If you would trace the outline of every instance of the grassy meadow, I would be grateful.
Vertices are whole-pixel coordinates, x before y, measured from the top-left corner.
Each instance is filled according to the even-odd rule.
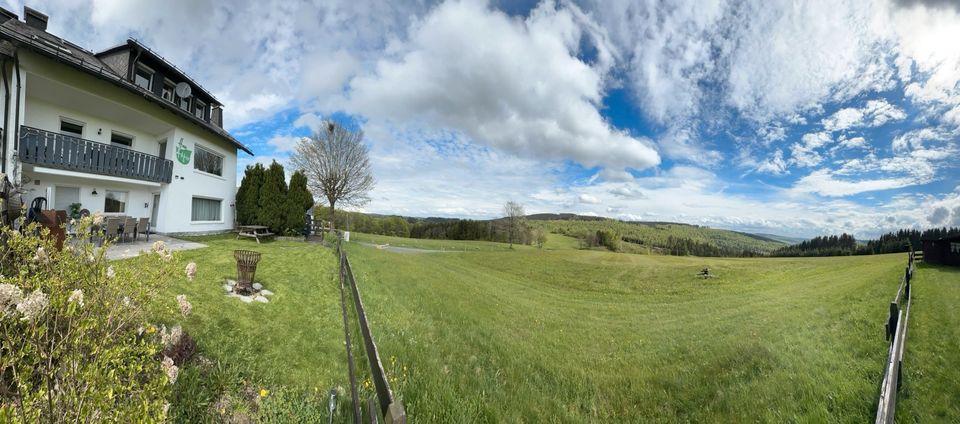
[[[514,251],[485,251],[465,253],[399,254],[350,243],[348,248],[382,356],[395,358],[404,374],[397,389],[409,414],[419,422],[619,422],[872,421],[886,350],[881,329],[905,259],[904,254],[858,257],[786,259],[727,259],[633,255],[571,249],[577,242],[553,234],[546,250],[522,246]],[[707,265],[718,278],[697,279],[697,272]]]
[[[953,267],[934,266],[921,264],[914,275],[912,302],[903,365],[903,381],[897,405],[897,421],[902,423],[949,422],[960,422],[960,337],[960,282],[960,269]]]
[[[895,293],[905,259],[905,254],[823,258],[709,258],[627,254],[578,249],[577,240],[552,233],[543,249],[494,243],[420,240],[352,233],[352,241],[443,251],[434,253],[396,253],[353,242],[346,244],[387,372],[412,421],[419,422],[861,422],[873,420],[887,346],[882,334],[889,301]],[[216,364],[212,368],[195,361],[184,369],[175,388],[174,422],[234,422],[245,416],[261,422],[326,422],[326,392],[332,387],[341,387],[336,422],[347,422],[350,406],[334,252],[330,248],[295,241],[255,242],[221,236],[198,239],[211,247],[182,253],[184,262],[197,261],[199,270],[194,281],[181,280],[159,300],[158,322],[181,324],[198,342],[201,355]],[[956,421],[960,415],[955,400],[960,392],[957,355],[960,319],[952,305],[960,301],[956,270],[924,266],[917,273],[898,420],[904,422]],[[246,304],[223,295],[222,280],[236,276],[232,249],[252,249],[263,253],[256,279],[276,293],[269,304]],[[179,318],[173,297],[185,293],[195,307],[188,319]],[[695,275],[705,266],[717,277],[702,280]],[[267,397],[256,396],[259,389],[271,391]]]

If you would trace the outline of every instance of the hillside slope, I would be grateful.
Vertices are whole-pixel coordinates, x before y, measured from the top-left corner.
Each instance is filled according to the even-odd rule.
[[[775,249],[786,246],[783,242],[760,236],[732,231],[685,224],[656,222],[626,222],[608,219],[596,221],[572,220],[557,220],[535,221],[533,225],[539,225],[550,232],[579,238],[599,230],[612,231],[621,235],[625,242],[643,247],[654,252],[679,255],[728,256],[735,256],[767,253]]]

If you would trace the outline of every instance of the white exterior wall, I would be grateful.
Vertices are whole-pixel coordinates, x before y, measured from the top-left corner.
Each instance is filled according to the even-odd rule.
[[[167,233],[196,232],[212,232],[233,229],[236,187],[236,149],[224,148],[223,143],[216,143],[207,138],[201,137],[199,133],[177,128],[168,145],[168,158],[174,159],[173,182],[164,185],[161,197],[161,204],[158,231]],[[192,199],[194,196],[221,200],[221,220],[214,222],[191,222]],[[217,176],[194,169],[194,162],[197,144],[223,157],[223,176]],[[181,164],[176,157],[177,144],[181,141],[191,151],[189,164]]]
[[[165,158],[174,161],[173,178],[170,184],[157,183],[69,171],[38,169],[30,164],[20,164],[21,174],[26,176],[24,202],[27,206],[37,196],[48,197],[48,208],[55,204],[55,185],[79,187],[82,207],[94,212],[103,211],[106,190],[126,191],[128,195],[125,215],[136,217],[151,217],[154,193],[160,193],[156,222],[150,222],[155,231],[163,233],[203,233],[225,231],[233,228],[235,206],[237,149],[225,140],[127,90],[32,53],[21,50],[21,124],[59,133],[61,117],[84,122],[83,139],[110,144],[111,131],[117,131],[134,137],[132,149],[153,155],[159,155],[159,142],[167,139]],[[221,220],[207,222],[191,222],[192,200],[194,196],[221,200]],[[70,87],[72,100],[58,104],[56,96],[32,96],[27,84],[31,77],[36,81],[52,80]],[[223,157],[222,177],[193,169],[197,144]],[[7,170],[9,174],[13,161],[15,110],[11,108],[9,130],[5,130],[10,159]],[[181,142],[191,153],[187,164],[180,163],[176,156],[177,144]],[[13,78],[11,104],[16,102],[15,70]],[[81,109],[76,107],[78,103],[85,106]]]

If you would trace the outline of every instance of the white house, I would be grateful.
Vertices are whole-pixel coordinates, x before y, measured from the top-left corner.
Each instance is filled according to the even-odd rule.
[[[162,233],[202,233],[228,230],[233,227],[235,207],[237,151],[252,152],[222,128],[222,105],[208,91],[162,57],[134,39],[96,54],[45,31],[48,17],[25,6],[23,20],[8,10],[0,9],[0,94],[3,98],[0,172],[13,182],[21,182],[26,190],[22,200],[29,205],[35,197],[45,197],[49,209],[69,210],[70,204],[79,203],[82,209],[110,214],[150,218],[153,230]]]

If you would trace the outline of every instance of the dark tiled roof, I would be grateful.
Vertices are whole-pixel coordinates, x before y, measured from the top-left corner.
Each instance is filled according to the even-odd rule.
[[[201,92],[206,97],[207,97],[217,104],[222,105],[212,94],[183,71],[147,46],[135,39],[129,38],[126,43],[109,48],[95,54],[98,57],[121,50],[134,50],[138,49],[155,61],[161,63],[167,68],[177,74],[175,79],[179,79],[184,80]]]
[[[28,48],[38,53],[110,82],[144,98],[209,131],[251,155],[253,152],[223,129],[196,117],[192,114],[163,99],[152,92],[143,89],[113,71],[93,53],[45,31],[29,26],[25,23],[16,19],[9,19],[0,26],[0,37],[16,46]]]

